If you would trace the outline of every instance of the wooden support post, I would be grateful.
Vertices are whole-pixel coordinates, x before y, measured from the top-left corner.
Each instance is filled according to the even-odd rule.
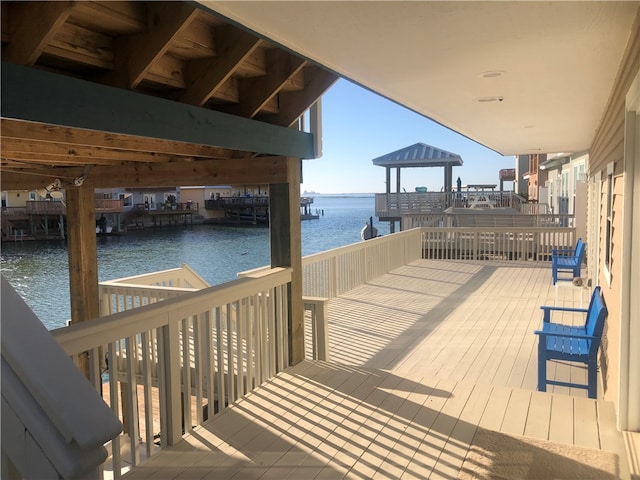
[[[93,188],[68,188],[65,193],[67,206],[69,274],[70,288],[71,324],[73,324],[99,317],[98,275],[97,262],[97,247],[95,225],[95,203]],[[82,357],[79,367],[88,377],[89,373],[86,357]]]
[[[287,158],[288,184],[271,184],[269,196],[270,200],[270,229],[271,267],[291,267],[293,271],[289,297],[290,301],[289,308],[289,364],[294,365],[304,360],[304,312],[302,298],[301,224],[300,211],[300,194],[301,160],[296,158]]]

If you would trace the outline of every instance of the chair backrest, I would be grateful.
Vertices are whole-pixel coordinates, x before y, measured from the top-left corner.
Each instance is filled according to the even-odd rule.
[[[604,326],[608,313],[604,300],[602,296],[600,286],[596,286],[594,290],[590,301],[585,326],[585,333],[590,336],[601,337],[603,333]],[[598,344],[592,343],[591,350],[595,348],[594,352],[590,351],[590,356],[596,354]]]
[[[583,263],[586,247],[585,243],[580,238],[577,242],[576,247],[575,256],[578,263],[579,264]]]

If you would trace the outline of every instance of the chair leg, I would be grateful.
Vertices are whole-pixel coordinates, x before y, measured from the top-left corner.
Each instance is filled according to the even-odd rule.
[[[539,337],[538,354],[538,391],[546,392],[546,367],[547,362],[545,353],[545,348],[546,338],[542,336]]]
[[[588,397],[593,399],[597,399],[597,361],[588,363]]]

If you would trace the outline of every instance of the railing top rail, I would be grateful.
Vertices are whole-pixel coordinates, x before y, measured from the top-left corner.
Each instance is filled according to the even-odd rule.
[[[370,247],[378,244],[387,242],[391,238],[397,239],[403,237],[408,237],[416,234],[418,229],[415,228],[375,238],[328,250],[305,256],[302,260],[303,266],[312,263],[333,257],[337,254],[344,254],[360,250],[360,249]]]
[[[99,287],[111,287],[121,289],[130,289],[143,290],[149,292],[153,291],[160,292],[182,292],[187,293],[202,290],[202,288],[178,287],[168,286],[150,285],[135,283],[125,283],[109,281],[99,282]]]
[[[209,283],[205,280],[190,267],[184,263],[181,267],[127,277],[124,277],[103,282],[100,282],[100,285],[113,285],[117,284],[134,286],[132,285],[148,285],[149,282],[156,282],[175,278],[181,276],[191,281],[195,280],[196,281],[191,283],[200,283],[199,288],[204,288],[209,286]]]
[[[575,227],[523,227],[519,226],[511,227],[500,227],[488,226],[486,227],[420,227],[423,232],[456,232],[460,233],[471,232],[485,233],[489,231],[497,233],[510,233],[514,232],[523,233],[562,232],[575,231]]]
[[[271,274],[256,278],[244,278],[196,291],[192,291],[179,296],[145,306],[57,329],[50,332],[69,356],[95,347],[166,325],[170,322],[175,321],[210,310],[216,306],[221,306],[291,281],[292,272],[291,268],[273,268]]]

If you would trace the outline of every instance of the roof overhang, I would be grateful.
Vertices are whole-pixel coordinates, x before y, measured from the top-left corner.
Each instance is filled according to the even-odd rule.
[[[588,150],[602,116],[640,4],[636,2],[485,2],[428,1],[348,2],[213,1],[203,0],[202,4],[309,59],[313,60],[345,77],[503,154],[518,154]]]

